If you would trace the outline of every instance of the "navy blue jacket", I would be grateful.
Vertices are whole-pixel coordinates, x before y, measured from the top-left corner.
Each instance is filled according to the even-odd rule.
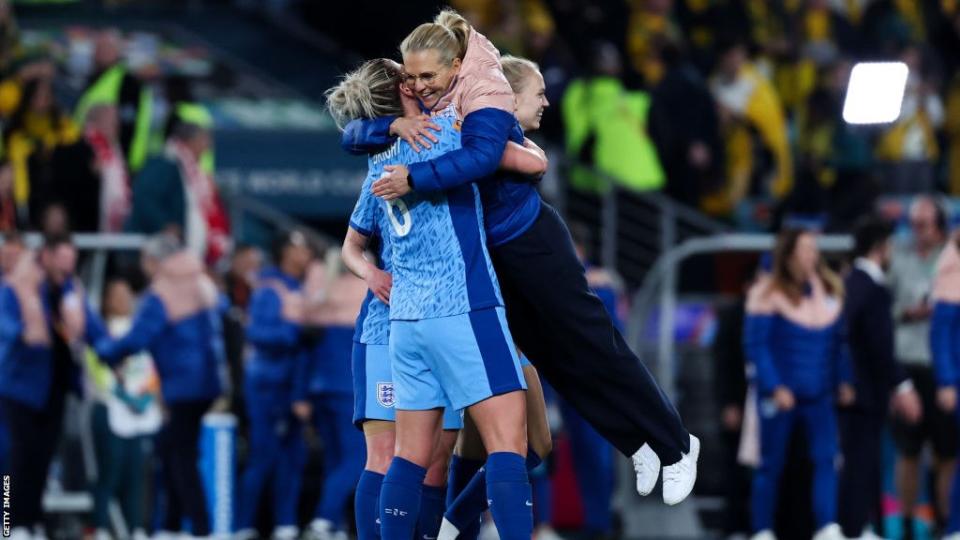
[[[471,182],[478,182],[484,206],[485,226],[489,242],[495,246],[501,245],[523,234],[539,216],[540,196],[528,178],[498,170],[508,140],[523,143],[523,133],[514,117],[500,109],[484,108],[467,115],[462,124],[462,148],[428,161],[411,164],[408,168],[415,190],[428,192],[448,189]],[[389,133],[389,126],[397,117],[385,117],[376,119],[351,121],[345,128],[341,141],[343,149],[354,154],[364,154],[376,152],[393,143],[395,139]]]
[[[50,396],[54,360],[51,346],[28,345],[22,341],[23,323],[20,313],[20,303],[12,288],[4,284],[0,289],[0,396],[39,410],[45,407]],[[87,343],[95,343],[107,336],[105,326],[84,298],[85,323],[84,338]],[[46,295],[48,284],[44,283],[41,287],[41,297],[50,334],[54,333],[52,322],[52,310]],[[74,391],[79,391],[80,370],[77,364],[71,362],[71,379]],[[63,287],[65,295],[73,290],[73,283],[71,279]]]
[[[126,357],[142,350],[148,350],[152,357],[161,381],[161,391],[164,399],[167,403],[216,399],[223,390],[222,376],[225,365],[221,318],[215,306],[176,321],[170,321],[162,300],[154,292],[148,292],[143,299],[130,329],[126,335],[116,340],[105,339],[97,344],[96,351],[101,358],[111,365],[116,365]]]
[[[906,379],[905,373],[894,358],[894,327],[892,315],[892,297],[886,287],[878,284],[863,270],[853,269],[845,280],[846,295],[844,304],[847,338],[852,364],[856,394],[855,408],[886,413],[891,390]]]

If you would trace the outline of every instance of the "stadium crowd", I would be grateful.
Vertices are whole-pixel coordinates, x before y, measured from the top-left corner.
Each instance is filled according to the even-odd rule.
[[[765,198],[783,213],[817,215],[829,230],[847,230],[880,194],[938,191],[954,194],[960,191],[960,88],[956,50],[960,42],[960,10],[955,2],[878,0],[790,0],[779,2],[744,0],[598,0],[583,2],[459,0],[450,2],[505,52],[521,55],[541,64],[547,85],[547,97],[557,106],[545,115],[544,132],[566,148],[567,157],[574,165],[589,165],[611,177],[620,187],[630,190],[662,190],[681,201],[715,216],[730,217],[745,198]],[[902,114],[894,124],[866,129],[845,125],[840,111],[852,63],[869,60],[899,60],[909,65],[910,75]],[[602,190],[607,183],[586,171],[574,169],[570,185],[586,191]]]
[[[742,303],[723,315],[716,345],[723,423],[730,449],[726,532],[808,538],[837,521],[848,538],[881,531],[888,537],[926,538],[933,530],[960,535],[960,494],[952,494],[957,456],[955,327],[960,295],[957,240],[949,232],[949,211],[939,199],[924,194],[910,206],[910,241],[894,247],[890,227],[868,216],[879,194],[960,192],[960,3],[945,1],[848,1],[654,0],[571,2],[462,0],[450,2],[501,49],[538,61],[545,85],[544,136],[565,146],[571,188],[594,194],[608,188],[599,171],[631,191],[660,190],[711,215],[730,217],[742,201],[757,196],[774,200],[779,214],[817,215],[821,229],[856,232],[851,269],[842,280],[822,265],[810,231],[785,229],[770,261],[760,267]],[[87,396],[97,459],[89,531],[99,539],[111,536],[110,500],[116,499],[132,536],[172,534],[186,524],[196,537],[211,533],[206,496],[196,465],[202,416],[210,411],[232,411],[241,421],[241,474],[236,491],[236,530],[263,530],[274,537],[344,538],[354,522],[348,516],[352,492],[363,487],[364,435],[354,427],[351,358],[355,319],[368,287],[344,268],[338,253],[296,230],[278,237],[267,263],[258,247],[233,244],[227,213],[216,189],[211,116],[174,80],[158,89],[125,68],[121,35],[108,29],[97,37],[90,83],[69,114],[54,93],[58,67],[47,57],[21,45],[10,2],[0,0],[0,121],[4,127],[0,168],[0,231],[6,234],[0,256],[0,471],[13,471],[18,503],[14,537],[44,539],[42,497],[63,430],[65,397],[73,391]],[[574,409],[545,387],[554,435],[563,423],[571,444],[587,538],[612,535],[613,449]],[[895,58],[912,69],[900,120],[883,128],[857,129],[843,123],[840,112],[846,79],[855,60]],[[114,259],[99,310],[92,308],[76,270],[78,257],[70,232],[125,232],[151,234],[138,260]],[[895,410],[896,486],[903,521],[894,533],[881,524],[880,437],[890,407]],[[549,482],[556,465],[550,460],[532,471],[537,538],[553,539]],[[298,514],[309,445],[322,440],[323,482],[315,510]],[[919,517],[921,456],[928,440],[935,454],[934,521]],[[618,291],[615,277],[597,269],[586,276],[616,321]],[[815,522],[795,527],[789,518],[774,520],[778,491],[782,505],[808,510]],[[41,231],[44,243],[34,252],[25,246],[19,233]],[[573,237],[586,264],[589,233],[573,227]],[[151,125],[158,100],[169,112],[160,130]],[[260,494],[268,490],[272,508],[264,518]],[[157,475],[143,481],[147,463],[159,464]],[[792,434],[794,421],[806,427],[800,439]],[[761,465],[750,476],[741,464]]]

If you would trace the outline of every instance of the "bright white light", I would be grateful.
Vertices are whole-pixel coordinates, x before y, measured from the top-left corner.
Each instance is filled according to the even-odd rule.
[[[865,62],[856,64],[852,69],[843,110],[843,119],[850,124],[878,124],[894,122],[899,117],[909,70],[905,63],[899,62]]]

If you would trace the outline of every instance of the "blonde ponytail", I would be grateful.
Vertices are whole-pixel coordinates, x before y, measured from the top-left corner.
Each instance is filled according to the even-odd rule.
[[[374,59],[366,62],[353,72],[347,74],[339,84],[325,92],[327,108],[338,128],[342,130],[351,120],[362,118],[373,118],[392,115],[403,115],[403,109],[398,89],[400,74],[392,61],[385,59]]]
[[[434,20],[435,23],[448,29],[454,36],[458,45],[458,50],[457,57],[463,60],[466,54],[471,30],[471,26],[465,18],[453,9],[448,8],[441,11]]]
[[[422,24],[412,31],[403,41],[400,46],[401,54],[405,56],[412,52],[427,50],[438,50],[440,62],[444,65],[450,65],[454,58],[465,59],[471,28],[468,22],[459,13],[451,9],[445,9],[438,14],[433,23],[426,23]]]

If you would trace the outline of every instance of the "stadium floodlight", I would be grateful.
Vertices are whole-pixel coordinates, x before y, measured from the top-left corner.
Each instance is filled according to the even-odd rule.
[[[855,64],[851,72],[843,109],[843,119],[850,124],[880,124],[894,122],[899,117],[909,71],[908,67],[903,62],[863,62]]]

